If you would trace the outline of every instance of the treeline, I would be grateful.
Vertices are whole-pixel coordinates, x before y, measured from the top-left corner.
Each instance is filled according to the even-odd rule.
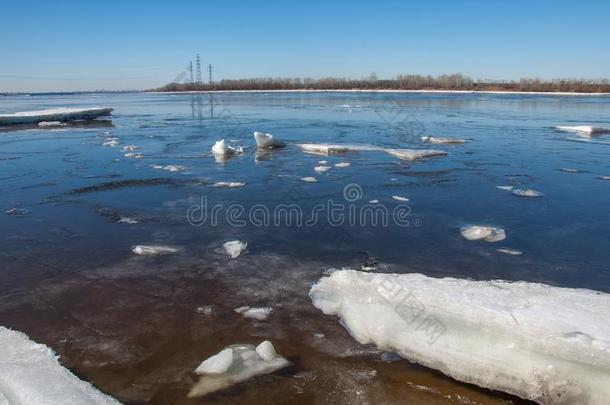
[[[373,75],[366,79],[328,78],[315,79],[307,78],[260,78],[224,80],[210,84],[202,83],[171,83],[153,91],[219,91],[242,90],[384,90],[455,90],[478,91],[565,92],[601,93],[610,93],[610,82],[606,80],[556,80],[522,79],[518,81],[476,81],[459,73],[434,77],[418,75],[400,75],[393,79],[379,79]]]

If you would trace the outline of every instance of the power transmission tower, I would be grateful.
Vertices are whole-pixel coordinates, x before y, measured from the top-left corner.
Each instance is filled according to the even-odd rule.
[[[202,83],[201,70],[200,58],[199,54],[197,54],[196,59],[196,75],[197,83],[200,84]]]
[[[190,83],[192,84],[194,83],[193,70],[193,64],[191,60],[190,62],[190,68],[189,66],[190,74]]]
[[[209,81],[210,86],[213,82],[212,73],[213,68],[211,64],[208,65]]]

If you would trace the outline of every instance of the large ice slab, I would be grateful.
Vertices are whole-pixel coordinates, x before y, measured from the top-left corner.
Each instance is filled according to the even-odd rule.
[[[43,110],[19,112],[11,114],[6,114],[0,115],[0,125],[27,124],[33,124],[41,122],[62,122],[76,120],[89,120],[104,116],[110,115],[113,110],[113,108],[97,107],[91,108],[60,108]]]
[[[386,153],[404,160],[414,160],[419,159],[436,156],[442,156],[447,155],[447,152],[441,150],[429,149],[383,149]]]
[[[318,281],[309,292],[313,303],[327,315],[337,315],[353,337],[362,344],[373,343],[385,350],[398,352],[404,358],[438,370],[458,380],[509,393],[544,404],[582,404],[597,405],[608,404],[610,394],[610,294],[584,289],[560,288],[536,283],[496,281],[477,281],[449,278],[436,279],[419,274],[374,274],[350,270],[339,270]]]
[[[384,149],[382,148],[371,145],[343,144],[310,143],[296,145],[301,148],[304,152],[314,154],[324,155],[328,155],[344,153],[351,152],[374,151],[381,151]]]
[[[558,130],[579,133],[577,134],[592,136],[590,135],[595,135],[605,133],[610,133],[610,127],[599,127],[583,125],[584,126],[556,126],[555,128]]]
[[[64,367],[59,364],[56,354],[48,347],[30,340],[27,335],[0,326],[0,404],[15,405],[49,405],[66,404],[119,405],[118,401],[98,390],[90,384],[81,380]]]

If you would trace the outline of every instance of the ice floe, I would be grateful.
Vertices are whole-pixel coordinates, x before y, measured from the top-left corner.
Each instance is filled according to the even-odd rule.
[[[437,156],[442,156],[447,155],[447,152],[439,150],[429,149],[384,149],[386,153],[404,160],[413,160]]]
[[[135,219],[130,217],[120,217],[117,222],[120,223],[132,224],[136,224],[139,222]]]
[[[212,186],[212,187],[223,188],[239,188],[245,186],[245,183],[241,182],[226,182],[220,181],[222,182],[215,182]]]
[[[353,338],[362,344],[375,343],[380,349],[395,352],[409,360],[440,371],[458,380],[495,390],[503,391],[543,404],[573,404],[606,405],[610,395],[610,294],[583,289],[560,288],[536,283],[496,281],[477,281],[449,278],[436,279],[419,274],[378,274],[341,269],[318,281],[311,289],[310,296],[314,305],[326,314],[338,316]]]
[[[341,144],[319,144],[309,143],[307,144],[297,144],[304,152],[313,154],[328,155],[350,152],[375,151],[380,151],[384,149],[382,148],[370,145]]]
[[[605,180],[610,180],[610,176],[606,175],[601,175],[603,176],[598,176],[598,179]]]
[[[322,160],[317,162],[319,163],[317,164],[322,165],[328,165],[328,162],[326,160]]]
[[[273,137],[273,135],[259,132],[254,132],[254,136],[257,147],[258,148],[270,149],[277,148],[281,148],[286,146],[285,143],[278,140]]]
[[[162,165],[154,164],[156,165],[151,165],[151,168],[155,169],[164,170],[171,172],[177,172],[182,171],[186,169],[186,167],[179,165]]]
[[[223,248],[225,251],[230,257],[230,258],[234,259],[240,256],[247,248],[247,243],[237,240],[232,240],[234,241],[229,241],[223,244]]]
[[[466,143],[466,140],[453,138],[441,137],[427,136],[423,136],[422,138],[421,136],[421,141],[425,143],[440,144],[461,144]]]
[[[406,197],[395,195],[391,198],[397,201],[403,202],[407,202],[411,200],[410,199]]]
[[[329,166],[325,166],[321,165],[322,166],[318,166],[314,167],[314,171],[319,172],[317,173],[322,173],[330,169],[330,167]]]
[[[118,145],[119,143],[118,138],[107,138],[107,140],[102,143],[102,146],[113,147],[119,146]]]
[[[220,352],[206,360],[194,371],[201,376],[199,382],[195,383],[188,394],[189,398],[202,396],[231,386],[240,383],[256,376],[272,373],[291,364],[288,360],[277,353],[270,341],[264,341],[257,346],[240,344],[228,346]]]
[[[351,164],[348,162],[340,162],[335,164],[335,167],[340,168],[345,168],[350,166]]]
[[[243,153],[243,147],[239,146],[234,147],[230,145],[227,145],[224,139],[218,141],[213,145],[212,150],[213,154],[219,156],[229,156]]]
[[[122,150],[128,152],[132,152],[137,150],[141,148],[141,147],[133,145],[126,145],[122,147]]]
[[[28,215],[29,214],[29,210],[22,208],[17,207],[13,207],[5,211],[6,215],[20,217],[24,217]]]
[[[32,341],[25,334],[0,326],[0,405],[48,405],[65,404],[120,405],[118,401],[98,390],[90,384],[81,380],[60,364],[56,353],[46,346]]]
[[[19,112],[11,114],[4,114],[0,115],[0,125],[27,124],[32,124],[42,122],[49,122],[60,121],[62,122],[76,120],[89,120],[97,118],[101,116],[109,116],[113,110],[112,108],[104,108],[94,107],[92,108],[59,108],[43,110]]]
[[[138,153],[133,152],[129,152],[124,154],[125,157],[135,159],[139,159],[143,157],[143,155]]]
[[[579,169],[573,168],[562,168],[558,170],[569,173],[586,173],[587,171]]]
[[[316,178],[311,176],[306,176],[308,177],[303,177],[302,176],[301,181],[305,182],[314,183],[312,182],[317,182],[317,180]]]
[[[541,197],[545,195],[541,192],[535,190],[529,189],[512,189],[512,194],[523,197],[532,197],[530,198]]]
[[[132,248],[132,252],[139,255],[150,256],[154,256],[159,255],[176,253],[179,249],[172,247],[168,246],[156,245],[138,245]]]
[[[514,188],[514,186],[497,186],[495,187],[501,190],[508,191],[512,191]]]
[[[610,133],[610,127],[599,127],[593,126],[584,125],[580,126],[556,126],[555,129],[563,131],[573,132],[582,135],[586,135],[588,136],[601,134],[606,133]]]
[[[468,240],[484,240],[488,242],[496,242],[504,240],[506,238],[506,234],[504,229],[496,227],[471,225],[473,226],[466,226],[461,228],[460,232],[463,237]]]
[[[500,248],[496,250],[499,252],[515,256],[522,255],[523,252],[521,251],[509,248]]]
[[[368,201],[370,204],[378,204],[379,202],[380,201],[376,199],[373,199]]]
[[[40,127],[46,128],[47,127],[53,128],[54,127],[62,127],[67,126],[67,123],[59,121],[41,121],[43,122],[39,122],[38,125]]]
[[[240,314],[244,317],[253,319],[261,321],[268,319],[273,311],[272,307],[258,307],[258,308],[247,306],[243,306],[238,308],[234,309],[235,312]]]

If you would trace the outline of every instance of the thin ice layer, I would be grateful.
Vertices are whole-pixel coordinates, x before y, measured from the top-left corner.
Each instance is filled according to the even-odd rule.
[[[418,274],[374,274],[342,269],[322,279],[309,291],[313,304],[326,314],[338,316],[354,338],[362,344],[374,343],[384,350],[397,352],[404,358],[438,370],[458,380],[497,390],[505,391],[542,404],[607,404],[610,391],[610,295],[585,289],[558,288],[538,283],[494,281],[474,281],[449,278],[437,279]]]
[[[60,365],[57,359],[57,355],[49,348],[30,340],[25,334],[5,328],[0,326],[0,404],[24,405],[90,404],[94,405],[121,404],[116,400],[99,391],[90,384],[79,379],[68,370]]]

